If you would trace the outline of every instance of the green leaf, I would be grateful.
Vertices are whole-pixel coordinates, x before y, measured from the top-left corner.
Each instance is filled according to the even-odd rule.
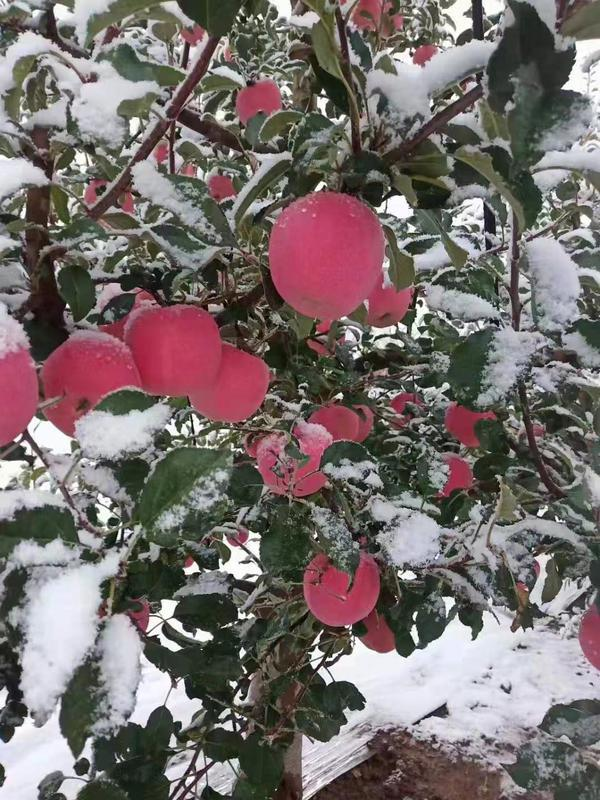
[[[175,68],[147,61],[142,61],[135,50],[130,45],[123,43],[105,53],[101,54],[100,60],[109,61],[120,75],[128,80],[136,82],[141,81],[155,81],[161,86],[174,86],[181,82],[185,76],[183,72]]]
[[[294,504],[276,507],[272,516],[268,530],[262,533],[260,539],[260,558],[266,571],[275,576],[280,577],[286,580],[297,581],[301,580],[305,568],[314,553],[311,537],[312,526],[305,509]]]
[[[414,284],[415,276],[414,258],[398,248],[396,236],[393,230],[388,226],[384,224],[383,228],[388,244],[389,270],[389,277],[394,287],[399,291],[410,287]]]
[[[92,660],[88,660],[76,669],[62,697],[59,719],[60,729],[69,746],[74,757],[78,758],[83,750],[86,740],[91,734],[93,725],[98,717],[98,706],[100,699],[98,693],[100,682],[98,666]]]
[[[431,596],[425,600],[418,609],[415,620],[415,623],[421,644],[425,645],[439,638],[443,633],[446,627],[448,621],[444,602],[442,596]]]
[[[592,0],[592,2],[573,6],[573,8],[566,18],[561,27],[561,34],[580,40],[596,39],[600,37],[600,0]]]
[[[244,742],[243,738],[240,733],[220,728],[215,728],[207,733],[206,737],[203,744],[203,752],[207,759],[222,762],[237,758],[243,746]]]
[[[163,0],[112,0],[112,2],[108,2],[106,10],[99,13],[94,13],[88,18],[86,35],[84,44],[87,47],[98,33],[125,18],[133,14],[138,14],[160,4]]]
[[[336,514],[327,508],[313,507],[313,518],[319,538],[332,562],[339,569],[352,576],[359,565],[359,550],[357,545],[354,541],[343,516]]]
[[[70,223],[71,217],[68,206],[69,196],[66,192],[57,185],[53,185],[51,188],[51,194],[52,206],[59,220],[65,225]]]
[[[138,117],[143,117],[147,115],[151,107],[158,96],[156,92],[148,92],[139,97],[125,99],[120,102],[117,108],[117,114],[127,119]]]
[[[258,137],[261,142],[268,142],[276,136],[280,134],[286,128],[292,125],[302,119],[302,113],[294,110],[283,110],[270,115],[265,121],[259,131]]]
[[[255,201],[259,197],[269,188],[279,181],[288,171],[292,159],[289,153],[274,155],[265,155],[261,157],[261,165],[259,170],[238,197],[234,206],[234,218],[238,227],[246,212]]]
[[[67,303],[76,322],[84,319],[94,306],[96,301],[94,284],[88,270],[78,265],[70,265],[62,268],[58,275],[58,282],[61,295]]]
[[[99,316],[98,324],[104,324],[116,322],[122,319],[130,313],[134,305],[136,295],[132,293],[125,293],[113,297],[103,308]]]
[[[452,354],[447,376],[449,382],[459,402],[467,404],[473,403],[481,392],[482,377],[486,366],[492,340],[495,332],[493,328],[488,328],[484,330],[475,332],[457,346]]]
[[[243,0],[178,0],[178,5],[187,16],[197,22],[213,36],[218,37],[226,35],[230,30],[243,3]]]
[[[555,558],[551,558],[546,563],[546,576],[542,592],[541,599],[543,603],[551,602],[558,593],[562,587],[562,579],[558,571]]]
[[[130,800],[129,796],[116,784],[111,781],[100,779],[87,784],[77,795],[77,800]]]
[[[45,776],[38,786],[38,800],[51,800],[59,790],[65,778],[64,772],[59,771],[55,771]]]
[[[180,448],[170,452],[158,462],[148,478],[136,508],[136,516],[148,531],[152,533],[152,540],[164,545],[174,544],[177,540],[180,527],[192,503],[202,503],[202,512],[206,513],[209,508],[220,501],[228,481],[230,465],[230,456],[226,451],[213,449],[193,448]]]
[[[11,519],[0,519],[0,556],[5,556],[22,540],[33,540],[41,544],[45,544],[57,538],[61,539],[68,543],[76,544],[78,540],[72,514],[67,508],[63,508],[52,505],[47,505],[34,508],[16,510]]]
[[[261,475],[255,467],[247,463],[242,463],[233,465],[228,491],[228,494],[234,504],[238,507],[250,507],[256,504],[261,496],[264,485]]]
[[[214,631],[237,620],[237,610],[235,605],[227,595],[216,593],[208,593],[199,595],[190,594],[181,599],[174,610],[174,617],[185,625],[207,631]]]
[[[202,92],[212,92],[237,90],[245,86],[245,82],[242,76],[239,76],[239,80],[233,78],[228,75],[214,74],[209,74],[201,82],[200,87]]]
[[[440,236],[445,249],[453,264],[458,269],[462,268],[469,257],[467,251],[458,245],[449,235],[435,212],[421,209],[414,212],[420,223],[426,230],[435,232]]]
[[[133,411],[144,411],[149,409],[155,405],[157,401],[156,397],[149,395],[140,389],[132,388],[118,390],[107,395],[94,407],[94,410],[107,412],[115,416],[125,415]]]
[[[270,796],[272,790],[277,787],[282,777],[284,764],[283,759],[283,751],[271,743],[264,741],[260,733],[256,732],[251,734],[245,741],[239,755],[239,761],[240,767],[250,783],[264,790],[264,797]]]
[[[334,24],[333,15],[329,14],[324,14],[319,22],[314,25],[311,32],[314,52],[321,67],[335,77],[343,81],[344,78],[340,64],[338,51],[334,34]]]
[[[366,461],[373,461],[372,457],[363,445],[353,442],[341,440],[335,442],[325,450],[321,459],[321,467],[330,464],[334,466],[340,466],[342,462],[349,461],[352,463],[358,463]]]
[[[598,356],[600,356],[600,320],[584,319],[577,321],[573,327],[573,330],[582,336],[588,346],[597,352]]]
[[[600,700],[582,699],[573,702],[567,705],[563,704],[555,705],[546,713],[542,722],[539,727],[547,733],[556,738],[567,736],[576,747],[588,747],[600,741]]]

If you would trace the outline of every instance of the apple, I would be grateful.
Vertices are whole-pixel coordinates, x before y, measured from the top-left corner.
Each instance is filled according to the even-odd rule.
[[[190,177],[195,178],[197,174],[197,168],[195,164],[191,162],[189,162],[181,166],[179,171],[182,176]]]
[[[359,421],[358,431],[354,439],[354,441],[361,443],[369,436],[374,426],[374,413],[369,406],[362,404],[352,406],[354,409]]]
[[[600,612],[595,604],[588,608],[586,612],[582,615],[579,633],[579,640],[582,651],[587,660],[596,668],[600,670]]]
[[[102,324],[98,326],[100,330],[117,338],[123,340],[125,335],[125,328],[128,320],[130,319],[131,311],[115,322]],[[114,283],[105,285],[99,299],[99,306],[101,310],[115,297],[124,293],[119,284]],[[132,311],[139,308],[144,305],[156,305],[156,302],[152,294],[142,289],[134,289],[135,296]]]
[[[107,394],[128,387],[141,388],[141,379],[130,350],[121,340],[100,331],[77,331],[66,341],[53,351],[44,364],[41,371],[41,378],[45,399],[62,398],[57,402],[46,407],[43,412],[47,419],[66,435],[73,436],[75,432],[75,422],[90,410]]]
[[[157,163],[161,163],[165,162],[168,158],[169,154],[169,147],[168,143],[163,141],[156,146],[154,150],[154,157]]]
[[[309,459],[306,463],[301,463],[285,451],[290,439],[283,433],[274,433],[261,438],[257,446],[257,468],[267,486],[275,494],[303,497],[319,491],[327,482],[326,476],[318,470],[323,452],[333,441],[331,435],[323,426],[299,421],[293,431],[299,451]]]
[[[380,579],[379,568],[371,555],[361,552],[359,564],[353,579],[348,574],[334,567],[327,555],[323,553],[316,555],[306,568],[303,580],[304,598],[309,609],[316,618],[324,624],[337,627],[351,625],[367,617],[374,608],[378,598],[380,589]]]
[[[146,632],[149,624],[150,616],[150,607],[148,601],[140,598],[134,601],[139,605],[139,609],[134,609],[127,611],[127,613],[132,622],[136,625],[141,632]]]
[[[397,324],[404,318],[411,304],[414,291],[412,287],[398,291],[392,286],[383,286],[381,278],[367,298],[368,308],[367,323],[373,327],[384,328]]]
[[[258,445],[260,441],[264,436],[264,434],[254,433],[249,433],[244,437],[243,442],[243,446],[246,453],[252,458],[256,458]]]
[[[397,30],[403,29],[403,17],[400,13],[389,15],[392,8],[391,0],[359,0],[352,12],[351,19],[355,26],[361,30],[372,31],[378,30],[383,38],[391,35]]]
[[[184,563],[184,567],[190,569],[193,565],[194,567],[195,562],[194,558],[191,556],[187,556],[185,561]]]
[[[210,420],[226,422],[241,422],[254,414],[263,403],[268,389],[270,374],[266,363],[260,358],[240,350],[225,342],[222,346],[222,358],[216,378],[210,385],[198,391],[190,392],[190,400],[195,409]]]
[[[271,275],[278,292],[293,309],[306,316],[324,319],[336,319],[350,313],[358,307],[374,288],[381,275],[385,247],[382,229],[377,217],[370,208],[356,198],[340,193],[323,191],[310,194],[291,203],[279,216],[272,229],[269,246],[269,256]]]
[[[448,407],[445,416],[445,426],[448,432],[464,445],[468,447],[480,447],[480,441],[475,432],[475,426],[478,421],[483,420],[496,420],[496,415],[492,412],[476,412],[454,402]]]
[[[29,341],[23,327],[9,315],[4,305],[0,303],[0,446],[8,444],[25,429],[36,413],[38,402],[38,383],[35,365],[29,353]]]
[[[425,403],[420,395],[416,393],[408,393],[404,392],[395,396],[390,403],[391,408],[396,412],[398,418],[390,423],[396,428],[403,428],[414,418],[414,414],[409,411],[404,413],[407,404],[414,405],[420,407],[424,407]]]
[[[134,313],[126,327],[125,340],[131,351],[140,374],[143,388],[151,394],[182,396],[208,388],[217,378],[222,356],[222,346],[217,325],[209,313],[195,306],[179,304],[167,307],[145,307]]]
[[[206,31],[199,25],[195,25],[191,28],[182,29],[181,36],[184,41],[191,46],[195,46],[204,38]]]
[[[374,608],[370,613],[362,622],[367,628],[367,633],[359,638],[366,647],[376,652],[383,653],[391,652],[395,650],[395,637],[393,632],[389,627],[383,616]]]
[[[241,123],[245,125],[248,121],[261,112],[268,115],[280,110],[282,107],[282,100],[279,88],[275,82],[271,79],[264,79],[256,82],[249,82],[247,86],[239,90],[236,99],[236,111]]]
[[[315,411],[308,419],[309,423],[321,425],[328,430],[332,437],[333,441],[348,440],[355,440],[359,430],[359,422],[358,415],[350,409],[340,404],[331,404],[322,407]]]
[[[416,48],[412,58],[414,65],[423,66],[440,51],[437,46],[430,44],[426,44]]]
[[[449,476],[442,490],[438,493],[438,497],[450,497],[451,493],[456,490],[469,489],[473,486],[473,474],[470,464],[464,459],[459,456],[452,454],[444,454],[443,459],[449,469]]]
[[[237,191],[230,176],[217,174],[213,174],[208,180],[207,184],[210,195],[215,201],[220,202],[223,200],[237,195]]]
[[[93,206],[98,200],[102,193],[98,193],[98,189],[103,189],[108,185],[108,181],[97,179],[93,179],[84,191],[84,202],[89,206]],[[121,194],[118,200],[118,204],[125,213],[134,214],[134,202],[132,193],[129,190]]]
[[[316,339],[307,339],[306,342],[307,346],[317,354],[317,355],[322,357],[331,356],[332,354],[328,347],[320,341]]]
[[[236,534],[231,536],[226,537],[229,544],[233,547],[239,547],[247,542],[249,538],[249,533],[248,529],[242,526],[239,526]]]

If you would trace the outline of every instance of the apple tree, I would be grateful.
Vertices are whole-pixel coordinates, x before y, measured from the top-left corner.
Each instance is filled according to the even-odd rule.
[[[153,800],[300,798],[302,737],[328,741],[365,702],[357,688],[329,671],[358,644],[407,659],[457,621],[477,636],[494,606],[512,609],[515,630],[544,622],[544,609],[566,578],[589,579],[577,614],[583,655],[600,669],[600,488],[599,153],[594,140],[594,108],[573,77],[577,41],[600,35],[598,0],[511,0],[496,14],[476,0],[465,16],[447,0],[303,0],[281,15],[268,0],[63,0],[7,0],[0,9],[0,475],[6,488],[0,497],[0,737],[7,742],[28,718],[43,726],[56,713],[74,762],[72,775],[53,770],[39,785],[40,800]],[[588,750],[598,739],[598,701],[583,698],[548,711],[539,733],[507,768],[521,787],[556,789],[558,798],[597,798],[598,768]],[[189,715],[177,720],[162,697],[144,724],[132,722],[142,663],[189,699]],[[217,778],[228,764],[233,779],[229,790]],[[535,581],[542,581],[541,604],[529,600]]]

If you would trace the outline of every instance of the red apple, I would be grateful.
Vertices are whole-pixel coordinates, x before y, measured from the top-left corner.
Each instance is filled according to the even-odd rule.
[[[334,567],[325,553],[319,554],[310,562],[305,571],[303,581],[305,602],[312,613],[322,623],[337,627],[351,625],[367,617],[374,608],[378,598],[380,589],[380,581],[379,568],[371,555],[361,552],[360,561],[353,579],[346,573]]]
[[[264,438],[264,434],[253,433],[249,433],[244,437],[243,441],[243,445],[244,449],[249,456],[253,458],[257,458],[257,452],[258,446],[262,438]]]
[[[359,429],[359,421],[358,416],[354,411],[339,404],[331,404],[317,409],[309,418],[307,422],[311,423],[321,425],[328,430],[332,437],[333,441],[346,440],[356,440]]]
[[[366,647],[376,652],[383,653],[391,652],[395,650],[395,638],[384,617],[378,613],[375,608],[371,612],[362,622],[367,628],[367,633],[359,638]]]
[[[359,0],[352,11],[351,18],[352,22],[361,30],[372,31],[379,30],[381,36],[384,38],[391,35],[397,30],[403,29],[403,17],[400,13],[394,14],[390,14],[392,7],[390,0]]]
[[[476,412],[469,409],[454,402],[450,404],[445,415],[445,425],[448,432],[464,445],[468,447],[480,447],[480,441],[475,432],[475,426],[478,421],[483,420],[492,420],[496,419],[496,415],[492,412]]]
[[[263,360],[258,357],[239,350],[230,344],[224,343],[222,347],[222,357],[218,373],[213,383],[199,391],[190,393],[190,400],[195,409],[210,420],[229,422],[241,422],[254,414],[263,403],[268,388],[270,377],[269,369]]]
[[[437,46],[430,44],[426,44],[416,48],[412,58],[414,64],[417,65],[422,66],[438,53],[439,49]]]
[[[34,363],[29,353],[29,341],[22,326],[8,314],[4,306],[0,303],[0,446],[8,444],[27,427],[36,412],[38,403],[38,382]]]
[[[233,547],[238,547],[245,544],[248,540],[250,535],[248,529],[242,526],[239,526],[236,534],[231,536],[226,537],[229,544]]]
[[[252,118],[257,114],[261,112],[268,115],[280,110],[282,107],[282,100],[280,91],[276,83],[270,79],[264,79],[256,82],[250,83],[245,87],[239,90],[236,99],[236,110],[241,123],[245,125]]]
[[[317,192],[294,201],[281,213],[272,229],[269,247],[271,275],[279,293],[292,308],[304,315],[324,319],[336,319],[354,311],[369,294],[380,277],[384,254],[384,236],[378,219],[368,206],[351,196],[333,192]]]
[[[207,186],[211,197],[218,202],[237,195],[237,191],[230,176],[217,174],[213,174],[208,180]]]
[[[181,31],[181,36],[183,40],[191,46],[197,45],[205,36],[206,32],[200,25],[195,25],[191,28],[186,28]]]
[[[74,435],[76,421],[93,407],[107,394],[128,387],[141,387],[140,376],[129,348],[119,339],[99,331],[77,331],[65,342],[52,352],[42,367],[41,378],[46,400],[61,397],[58,402],[43,409],[45,417],[64,433],[70,436]]]
[[[100,330],[117,338],[123,340],[125,335],[125,328],[130,316],[130,312],[115,322],[99,325]],[[101,310],[115,297],[124,293],[119,284],[107,284],[104,289],[99,299],[99,306]],[[135,297],[132,310],[137,309],[144,305],[157,305],[153,295],[143,289],[134,289]]]
[[[331,356],[332,354],[328,347],[320,341],[316,339],[307,339],[306,342],[307,346],[317,354],[317,355],[322,357]]]
[[[444,454],[443,459],[449,468],[449,476],[446,483],[443,488],[438,494],[439,497],[449,497],[453,491],[460,489],[470,489],[473,484],[473,474],[470,464],[464,459],[459,456],[452,454]]]
[[[89,183],[84,192],[84,202],[89,206],[93,206],[98,200],[101,195],[98,190],[107,186],[108,182],[104,180],[95,179]],[[127,191],[122,193],[118,199],[118,204],[124,212],[130,214],[134,213],[134,202],[132,193]]]
[[[154,157],[157,163],[161,163],[165,162],[168,158],[169,154],[169,146],[167,142],[161,142],[154,148]]]
[[[587,660],[596,668],[600,670],[600,612],[595,604],[588,608],[586,612],[582,615],[579,633],[579,640],[582,651]]]
[[[352,406],[356,412],[359,422],[358,432],[354,440],[360,443],[364,441],[370,434],[374,426],[374,413],[369,406],[362,404]]]
[[[367,299],[368,307],[367,323],[373,327],[382,328],[388,327],[396,324],[404,318],[411,304],[414,291],[412,287],[398,291],[392,286],[383,287],[381,278]]]
[[[138,628],[142,632],[146,632],[149,624],[150,616],[150,607],[148,601],[144,599],[138,599],[134,601],[138,604],[139,608],[130,610],[127,613],[131,620]]]
[[[182,176],[190,177],[195,178],[197,174],[197,168],[195,164],[191,162],[189,162],[181,166],[179,171]]]
[[[400,429],[404,427],[414,418],[414,414],[409,411],[405,414],[404,412],[407,404],[414,405],[420,407],[424,407],[425,403],[420,395],[415,393],[408,393],[404,392],[395,396],[389,404],[399,417],[391,422],[392,426]]]
[[[298,421],[293,431],[298,448],[303,455],[308,457],[308,461],[303,464],[285,452],[289,439],[284,433],[274,433],[262,438],[257,445],[257,467],[265,483],[273,493],[284,495],[290,494],[296,497],[303,497],[319,491],[327,482],[326,476],[318,470],[323,452],[333,441],[330,433],[323,426]]]
[[[143,388],[150,393],[162,395],[182,396],[198,392],[209,387],[217,378],[222,356],[222,346],[217,325],[207,311],[192,305],[175,305],[167,307],[158,307],[143,308],[134,314],[126,327],[125,340],[132,352],[141,377]]]
[[[183,566],[186,568],[190,568],[194,566],[195,562],[194,558],[191,556],[187,556]]]

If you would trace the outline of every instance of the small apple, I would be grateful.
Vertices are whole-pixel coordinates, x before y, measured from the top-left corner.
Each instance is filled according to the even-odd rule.
[[[414,65],[423,66],[440,51],[437,46],[430,44],[426,44],[416,48],[412,58]]]
[[[323,453],[333,440],[330,433],[322,426],[298,421],[293,431],[300,453],[309,458],[304,464],[285,451],[290,441],[284,433],[275,433],[262,437],[257,446],[257,468],[267,486],[275,494],[303,497],[319,491],[327,482],[326,476],[318,470]]]
[[[156,146],[154,150],[154,157],[157,163],[163,163],[168,159],[169,155],[169,147],[168,143],[163,141]]]
[[[93,179],[84,191],[84,202],[89,206],[93,206],[98,200],[102,193],[98,190],[103,189],[108,185],[108,181],[97,179]],[[133,196],[130,191],[124,191],[117,200],[118,204],[125,213],[133,214],[135,210]]]
[[[373,327],[382,328],[394,325],[402,321],[410,307],[414,292],[412,287],[398,291],[392,286],[383,286],[381,280],[367,298],[368,308],[367,323]]]
[[[195,46],[204,38],[206,31],[199,25],[195,25],[191,28],[186,28],[181,30],[181,36],[184,41],[191,46]]]
[[[444,454],[443,459],[449,469],[449,476],[442,490],[438,493],[438,497],[450,497],[453,491],[458,490],[467,490],[471,488],[473,484],[473,473],[470,464],[464,459],[454,454]]]
[[[29,341],[21,324],[9,315],[4,305],[0,303],[0,446],[8,444],[25,429],[36,413],[38,402],[38,383],[35,365],[29,352]]]
[[[148,628],[150,617],[150,607],[148,601],[145,599],[136,599],[134,602],[138,603],[139,608],[126,611],[131,620],[138,628],[142,632],[146,632]]]
[[[239,547],[247,542],[249,538],[249,533],[248,529],[240,525],[235,535],[229,536],[226,537],[229,544],[233,547]]]
[[[387,653],[395,650],[395,637],[393,632],[389,627],[384,617],[374,608],[370,613],[362,622],[367,628],[367,633],[359,638],[366,647],[378,653]]]
[[[374,426],[374,413],[370,407],[362,404],[352,406],[354,409],[359,421],[358,431],[354,441],[361,443],[369,436]]]
[[[215,201],[220,202],[223,200],[237,195],[237,191],[230,176],[217,174],[213,174],[208,180],[207,184],[210,195]]]
[[[250,82],[246,87],[239,90],[236,99],[236,111],[241,123],[245,125],[252,118],[261,112],[267,115],[269,115],[282,109],[282,100],[279,88],[275,82],[271,79],[264,79],[256,82]]]
[[[600,670],[600,612],[595,603],[586,610],[581,619],[579,634],[579,640],[582,651],[587,660],[597,669]]]
[[[472,448],[480,446],[480,441],[475,431],[475,424],[481,420],[496,420],[496,415],[492,412],[476,412],[454,402],[450,404],[445,415],[445,426],[448,432],[464,445]]]
[[[390,403],[390,407],[397,413],[397,418],[391,422],[392,426],[399,429],[404,427],[413,419],[415,415],[409,411],[405,412],[407,404],[413,405],[419,407],[425,407],[423,399],[419,394],[402,392],[394,397]]]

